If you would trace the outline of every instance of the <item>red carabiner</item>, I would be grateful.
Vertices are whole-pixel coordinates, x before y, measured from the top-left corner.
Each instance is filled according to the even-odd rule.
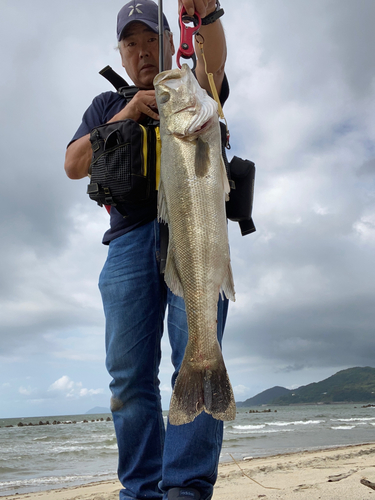
[[[189,59],[193,59],[193,71],[196,66],[196,57],[194,47],[193,37],[199,30],[201,26],[201,17],[196,11],[192,17],[188,15],[186,10],[183,6],[180,13],[179,21],[180,29],[180,45],[177,53],[176,60],[178,67],[181,68],[180,58]],[[189,27],[186,23],[192,23],[195,25],[193,27]]]

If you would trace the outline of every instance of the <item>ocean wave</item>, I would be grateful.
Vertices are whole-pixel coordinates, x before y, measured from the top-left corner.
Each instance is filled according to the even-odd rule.
[[[331,427],[331,429],[336,430],[351,430],[355,428],[355,425],[351,426],[337,426]]]
[[[2,474],[11,473],[19,469],[11,468],[13,467],[0,466],[0,475]]]
[[[223,438],[224,443],[223,447],[228,447],[229,445],[233,447],[241,446],[240,445],[240,439],[239,441],[238,437],[228,437],[228,435],[226,434],[224,434],[224,440]]]
[[[52,436],[39,436],[34,438],[33,437],[33,441],[49,441],[54,440],[56,439]]]
[[[294,432],[294,429],[277,429],[279,430],[273,429],[264,429],[258,430],[252,429],[254,430],[227,430],[226,432],[230,434],[238,435],[255,434],[270,434],[286,432]]]
[[[58,454],[69,453],[75,453],[92,451],[117,450],[117,443],[113,444],[110,444],[105,446],[85,445],[87,446],[80,445],[82,446],[73,446],[75,445],[67,446],[56,446],[51,449],[51,452]]]
[[[56,439],[52,440],[61,447],[74,446],[84,446],[91,447],[94,440],[96,446],[100,444],[101,446],[110,445],[116,443],[116,435],[102,435],[100,436],[92,435],[89,436],[77,437],[73,440],[71,436],[69,440],[62,440]]]
[[[374,421],[375,419],[375,417],[365,417],[361,418],[359,417],[356,417],[352,418],[343,418],[331,419],[331,421],[344,422],[365,422]]]
[[[116,477],[116,474],[108,471],[108,472],[96,474],[88,475],[80,475],[58,476],[54,476],[11,481],[0,482],[0,491],[3,490],[14,489],[24,487],[33,487],[47,485],[56,485],[70,483],[79,481],[80,482],[93,482],[96,480],[102,480],[105,476],[105,478]]]
[[[265,428],[265,424],[261,424],[257,425],[236,425],[232,427],[233,429],[244,430],[252,430]]]
[[[284,421],[277,422],[273,422],[267,425],[277,426],[281,426],[280,427],[284,426],[297,425],[315,425],[323,423],[325,423],[325,420],[308,420],[306,421],[300,421],[282,422]]]
[[[37,478],[27,479],[23,480],[11,481],[0,482],[0,489],[19,488],[19,487],[58,484],[68,483],[79,480],[93,480],[95,476],[91,475],[83,476],[77,475],[72,476],[57,476]]]

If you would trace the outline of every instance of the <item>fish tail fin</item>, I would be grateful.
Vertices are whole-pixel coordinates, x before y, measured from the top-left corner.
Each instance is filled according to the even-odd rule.
[[[169,420],[172,425],[180,425],[191,422],[203,411],[211,415],[216,419],[225,421],[234,420],[236,413],[236,409],[233,392],[225,366],[223,358],[219,344],[217,344],[217,352],[215,358],[212,362],[205,362],[204,365],[199,367],[198,364],[190,361],[190,356],[184,357],[179,374],[177,378],[172,396],[169,412]],[[210,363],[212,365],[207,368]]]

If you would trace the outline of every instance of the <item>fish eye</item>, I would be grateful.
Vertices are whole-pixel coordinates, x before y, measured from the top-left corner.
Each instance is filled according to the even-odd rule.
[[[170,99],[170,94],[165,92],[161,94],[159,99],[160,103],[164,104],[165,103],[169,101]]]

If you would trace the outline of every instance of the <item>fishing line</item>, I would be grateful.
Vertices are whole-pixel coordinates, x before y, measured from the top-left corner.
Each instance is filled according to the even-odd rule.
[[[159,39],[159,72],[162,72],[164,69],[164,30],[163,9],[163,0],[158,0],[158,17]]]
[[[251,480],[260,486],[266,489],[271,489],[280,490],[280,488],[272,487],[268,487],[258,482],[247,474],[244,471],[238,463],[230,453],[229,454],[234,462],[240,470],[244,476]]]

